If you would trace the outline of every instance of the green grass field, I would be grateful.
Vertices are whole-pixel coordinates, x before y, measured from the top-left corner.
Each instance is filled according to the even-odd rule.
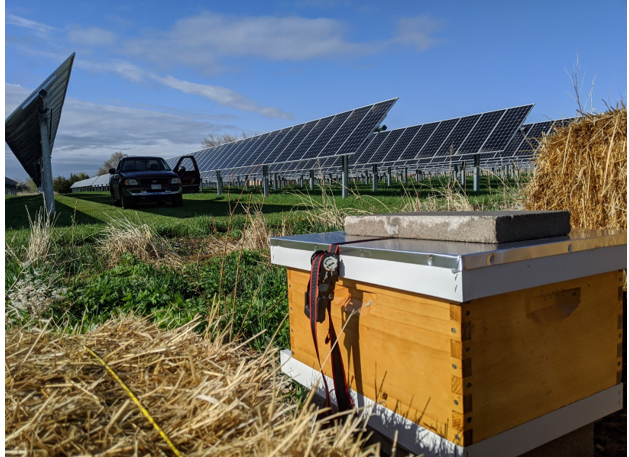
[[[31,231],[29,217],[34,220],[43,202],[40,194],[6,197],[5,292],[7,325],[21,325],[33,318],[48,317],[59,325],[88,329],[121,312],[152,316],[179,325],[187,322],[196,315],[207,315],[217,302],[222,325],[238,337],[249,338],[263,332],[249,344],[256,349],[263,349],[279,327],[275,345],[287,347],[289,339],[286,317],[288,304],[285,268],[269,264],[268,234],[300,234],[341,229],[346,214],[394,212],[416,210],[506,209],[517,203],[520,187],[515,183],[483,178],[480,193],[473,195],[447,179],[393,184],[389,188],[381,181],[379,192],[372,192],[370,184],[353,183],[349,199],[341,199],[339,185],[311,191],[295,186],[285,188],[264,199],[259,188],[246,192],[237,188],[226,189],[221,197],[212,191],[184,196],[184,207],[148,204],[125,211],[113,206],[108,193],[100,192],[56,195],[56,218],[50,231],[39,226],[39,235]],[[112,258],[112,246],[126,248],[129,227],[135,229],[133,236],[144,233],[145,239],[135,241],[135,246],[146,244],[141,253],[131,246],[126,253]],[[254,228],[263,242],[245,250],[242,243]],[[141,255],[154,248],[153,243],[168,254],[152,260]],[[166,262],[168,255],[179,260]]]
[[[174,208],[169,205],[142,204],[130,210],[122,210],[113,206],[108,192],[87,192],[55,196],[57,217],[55,225],[62,234],[74,225],[75,235],[84,238],[95,234],[105,225],[115,219],[125,218],[148,224],[159,233],[168,236],[203,236],[218,227],[219,231],[231,221],[235,227],[241,226],[244,220],[242,216],[250,205],[256,205],[261,208],[268,225],[277,228],[287,219],[294,219],[304,214],[333,208],[339,212],[358,211],[373,213],[401,211],[414,202],[434,198],[444,197],[448,192],[461,195],[475,208],[490,208],[510,203],[514,194],[512,181],[506,188],[503,182],[496,178],[492,180],[491,187],[486,177],[481,179],[481,191],[477,194],[463,192],[461,188],[444,179],[416,182],[411,180],[405,187],[400,183],[394,183],[388,188],[382,180],[377,193],[372,192],[370,184],[352,183],[349,199],[341,199],[338,184],[321,189],[318,185],[313,192],[297,186],[289,186],[271,194],[265,200],[259,188],[246,192],[241,188],[227,188],[221,197],[214,191],[185,195],[183,208]],[[28,213],[32,218],[42,203],[41,195],[7,196],[5,202],[5,226],[8,238],[24,239],[29,227]],[[472,182],[468,179],[467,188],[471,188]]]

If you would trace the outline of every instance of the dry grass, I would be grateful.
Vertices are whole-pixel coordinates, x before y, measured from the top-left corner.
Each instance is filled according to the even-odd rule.
[[[112,320],[85,334],[52,332],[44,322],[36,329],[15,328],[6,332],[5,375],[5,448],[8,455],[52,456],[61,455],[86,456],[134,456],[173,455],[172,451],[120,385],[84,347],[90,348],[103,358],[134,393],[180,452],[188,456],[370,456],[380,454],[377,446],[365,447],[360,421],[355,417],[324,429],[313,406],[299,407],[286,402],[286,379],[278,373],[277,353],[270,349],[263,354],[253,354],[244,344],[226,343],[220,338],[201,337],[194,329],[199,320],[167,332],[145,319],[122,318]]]
[[[624,104],[599,114],[584,114],[577,120],[562,128],[557,128],[552,135],[544,137],[535,165],[536,173],[525,190],[526,208],[530,210],[569,210],[571,214],[571,223],[573,228],[598,229],[627,229],[627,111]]]
[[[27,264],[35,264],[39,262],[48,260],[53,244],[53,234],[56,217],[42,207],[36,214],[35,218],[31,219],[30,213],[27,211],[30,229],[30,235],[29,242],[24,255],[24,262]]]
[[[366,215],[392,211],[379,199],[370,195],[363,196],[349,189],[351,195],[348,197],[357,200],[361,200],[362,206],[369,209],[364,209],[352,207],[339,207],[337,200],[331,191],[332,186],[326,183],[321,174],[319,184],[321,191],[321,197],[320,201],[308,193],[295,193],[294,195],[299,198],[300,202],[294,209],[303,213],[310,219],[323,226],[343,228],[345,220],[348,215]]]
[[[118,264],[122,255],[126,253],[134,255],[141,261],[159,266],[164,265],[175,268],[180,268],[183,264],[181,258],[177,255],[171,244],[164,238],[158,235],[146,224],[135,223],[125,218],[112,219],[104,230],[103,235],[99,242],[99,248],[111,266]]]
[[[248,205],[244,207],[247,216],[247,220],[240,241],[240,249],[257,250],[267,250],[269,247],[269,238],[273,235],[267,224],[262,211],[262,204],[256,205]]]
[[[521,201],[521,189],[519,185],[513,186],[509,185],[506,181],[502,181],[501,186],[493,194],[498,194],[498,198],[493,198],[490,204],[470,202],[470,197],[458,181],[450,178],[441,189],[434,191],[429,197],[420,197],[419,189],[415,189],[414,195],[407,191],[403,197],[403,202],[400,211],[405,212],[425,212],[448,211],[485,211],[516,210],[523,209],[523,205]],[[499,177],[496,175],[492,175],[492,180]],[[483,170],[484,174],[491,173],[487,170]],[[472,197],[472,200],[479,200]]]

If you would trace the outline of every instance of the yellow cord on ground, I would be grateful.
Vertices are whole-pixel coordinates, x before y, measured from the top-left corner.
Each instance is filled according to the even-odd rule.
[[[146,408],[141,404],[139,400],[114,371],[102,358],[85,345],[85,349],[101,363],[106,369],[120,384],[133,401],[140,409],[143,414],[159,433],[166,442],[177,457],[184,457],[182,453],[178,450],[166,434],[155,421]]]

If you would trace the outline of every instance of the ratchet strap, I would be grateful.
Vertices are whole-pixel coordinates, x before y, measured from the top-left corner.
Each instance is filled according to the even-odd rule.
[[[326,344],[330,344],[331,350],[331,359],[334,387],[339,412],[348,411],[354,407],[349,391],[341,353],[331,315],[331,303],[334,297],[334,287],[338,278],[339,262],[339,246],[352,243],[380,240],[385,238],[363,239],[341,243],[331,244],[328,251],[318,250],[311,256],[311,273],[305,296],[305,307],[304,312],[309,319],[315,350],[321,373],[326,396],[325,405],[331,409],[327,411],[332,412],[330,393],[325,374],[323,374],[318,346],[317,329],[317,323],[324,323],[326,316],[326,311],[328,316],[328,333],[325,340]]]

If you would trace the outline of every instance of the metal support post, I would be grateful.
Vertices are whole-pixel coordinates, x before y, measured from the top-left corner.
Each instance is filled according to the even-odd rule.
[[[314,170],[310,170],[310,175],[309,182],[310,190],[314,190],[315,182],[315,172]]]
[[[473,191],[475,192],[479,192],[480,188],[480,156],[478,155],[474,155],[474,159],[473,180]]]
[[[269,195],[269,182],[268,169],[268,165],[263,165],[263,191],[264,197],[268,197]]]
[[[51,215],[55,214],[55,206],[51,161],[51,152],[49,140],[49,118],[48,116],[49,110],[45,108],[39,115],[39,120],[41,139],[41,150],[42,154],[41,167],[41,182],[46,210]],[[45,100],[46,94],[43,90],[39,96]]]
[[[245,178],[245,191],[249,192],[247,191],[251,190],[249,188],[250,183],[249,182],[249,175],[246,175]]]
[[[407,184],[408,182],[408,167],[404,167],[403,169],[404,171],[403,180],[404,184]]]
[[[373,177],[372,190],[373,192],[377,192],[378,186],[378,171],[377,164],[373,164]]]
[[[461,184],[461,188],[462,186],[464,190],[465,188],[465,162],[461,162],[461,170],[459,174],[459,181]]]
[[[342,198],[344,199],[348,197],[349,174],[349,156],[342,156]]]
[[[222,195],[223,191],[223,184],[220,170],[218,170],[216,171],[217,183],[217,193],[219,196]]]
[[[390,187],[391,185],[391,177],[392,169],[391,167],[387,167],[387,186]]]

